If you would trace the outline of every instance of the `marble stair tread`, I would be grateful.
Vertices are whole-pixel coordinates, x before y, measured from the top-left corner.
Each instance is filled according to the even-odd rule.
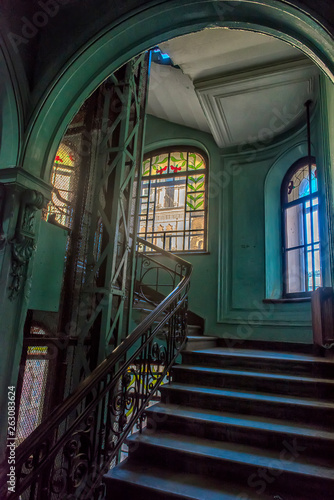
[[[211,387],[189,384],[173,383],[165,386],[162,386],[160,390],[177,391],[185,391],[192,392],[196,394],[200,394],[216,396],[226,396],[238,399],[247,399],[255,401],[265,401],[275,403],[283,403],[297,405],[306,407],[311,407],[319,409],[327,409],[334,410],[334,404],[323,400],[320,401],[310,398],[280,395],[276,395],[269,393],[253,392],[242,390],[222,389]]]
[[[245,358],[264,359],[270,359],[282,361],[289,361],[296,362],[303,361],[312,363],[313,362],[328,364],[334,366],[334,360],[332,359],[322,357],[309,354],[300,353],[300,354],[281,351],[272,351],[249,349],[244,349],[234,348],[232,349],[220,347],[215,347],[193,351],[204,355],[213,356],[211,355],[224,357],[224,356]]]
[[[163,416],[170,417],[176,417],[190,421],[196,421],[205,425],[205,423],[225,426],[230,425],[237,427],[273,433],[277,433],[295,436],[299,436],[315,438],[321,440],[332,441],[334,447],[334,431],[332,432],[321,428],[320,425],[300,424],[296,422],[264,417],[260,417],[251,415],[247,416],[241,414],[211,410],[207,410],[194,407],[159,403],[147,409],[147,414],[159,414],[159,422]]]
[[[154,493],[161,492],[164,498],[168,495],[168,498],[181,498],[187,500],[237,500],[243,497],[252,500],[258,500],[259,497],[255,490],[250,488],[244,489],[237,485],[228,483],[211,477],[207,477],[196,474],[177,472],[164,468],[160,468],[132,460],[125,462],[109,472],[106,477],[110,476],[111,478],[125,483],[125,488],[128,484],[140,487],[148,492],[147,500],[154,498]],[[262,494],[261,499],[266,500],[272,500],[273,495]]]
[[[221,375],[229,375],[253,377],[257,377],[263,379],[274,380],[284,380],[294,382],[316,383],[327,384],[334,387],[334,381],[333,379],[317,377],[297,376],[288,374],[280,373],[269,373],[261,371],[257,372],[256,371],[240,370],[232,368],[225,369],[223,368],[210,367],[194,365],[189,365],[183,364],[172,367],[173,369],[180,370],[214,374]]]
[[[270,470],[282,473],[287,472],[300,475],[333,481],[334,488],[334,470],[331,463],[329,466],[328,461],[318,459],[314,460],[309,457],[305,458],[301,457],[298,448],[295,448],[292,442],[283,449],[288,452],[284,454],[284,458],[276,451],[269,450],[247,445],[223,442],[191,436],[176,434],[169,432],[160,431],[144,433],[138,433],[131,436],[127,439],[128,446],[136,446],[145,445],[151,449],[156,448],[163,457],[167,452],[178,453],[191,457],[200,458],[201,460],[214,459],[235,464],[235,466],[241,465],[253,468],[262,467],[267,469],[270,464]],[[286,454],[289,458],[285,459]]]

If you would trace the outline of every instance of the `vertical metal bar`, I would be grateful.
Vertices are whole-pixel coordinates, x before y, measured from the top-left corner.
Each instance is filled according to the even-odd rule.
[[[307,229],[306,215],[305,202],[302,203],[303,211],[303,220],[304,240],[304,254],[305,268],[304,272],[305,286],[305,292],[308,292],[308,258],[307,260],[308,246],[307,240],[308,236]]]
[[[153,234],[155,231],[156,217],[156,202],[157,196],[156,198],[157,186],[157,179],[155,179],[154,190],[153,210],[152,221],[152,230]],[[153,235],[152,236],[152,241],[153,239]]]
[[[315,290],[315,266],[314,247],[314,233],[313,214],[313,206],[312,201],[313,203],[313,198],[310,198],[310,212],[311,232],[311,241],[312,261],[312,274],[313,284],[312,289]]]
[[[310,215],[311,237],[311,246],[312,268],[312,281],[313,279],[312,289],[315,290],[315,270],[314,247],[314,236],[313,217],[312,194],[312,172],[311,149],[311,135],[310,112],[310,107],[313,101],[309,100],[305,103],[307,114],[307,125],[308,147],[308,159],[309,181],[310,208]]]
[[[185,195],[184,214],[184,224],[183,228],[184,232],[183,239],[183,249],[185,250],[186,231],[187,225],[187,213],[188,215],[187,207],[188,189],[189,175],[187,175],[186,174],[185,191]],[[186,169],[187,174],[188,174],[188,169],[189,167],[187,163],[187,171]],[[189,216],[189,228],[190,226],[190,214]],[[190,248],[189,247],[189,239],[188,242],[188,252]]]

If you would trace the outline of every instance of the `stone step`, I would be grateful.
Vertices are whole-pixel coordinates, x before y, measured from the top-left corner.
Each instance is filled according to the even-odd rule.
[[[295,421],[306,424],[311,424],[315,422],[321,422],[322,427],[329,430],[333,427],[334,415],[334,404],[326,401],[317,401],[310,398],[303,398],[290,396],[276,395],[265,393],[244,391],[229,389],[221,389],[209,387],[186,384],[173,383],[160,387],[162,403],[169,404],[180,404],[193,407],[246,414]]]
[[[303,353],[293,348],[290,353],[284,345],[280,351],[263,344],[261,349],[254,343],[242,348],[219,347],[220,342],[216,337],[189,335],[186,350],[182,352],[182,364],[172,368],[172,383],[160,387],[161,402],[147,409],[147,426],[141,434],[134,434],[128,438],[129,456],[125,462],[110,471],[106,478],[107,500],[120,500],[131,498],[138,500],[312,500],[328,500],[334,498],[334,361],[312,353],[309,346],[303,346]],[[214,346],[203,348],[202,342],[213,342]]]
[[[188,331],[188,335],[193,336],[202,336],[203,334],[203,329],[201,326],[197,325],[188,324],[187,327]],[[217,338],[216,336],[215,338]]]
[[[138,500],[174,500],[178,499],[197,500],[260,500],[273,500],[274,496],[271,494],[262,493],[260,498],[254,488],[249,487],[241,489],[240,485],[231,483],[225,480],[222,480],[197,474],[179,472],[168,468],[160,468],[150,464],[142,463],[142,461],[128,460],[115,468],[110,470],[104,477],[104,481],[106,486],[106,500],[127,500],[132,498]],[[303,500],[304,499],[295,495],[292,500]],[[276,488],[274,491],[278,495],[280,491]],[[284,497],[284,500],[291,500],[293,498]],[[275,496],[276,498],[282,500],[282,497]]]
[[[167,467],[173,470],[219,478],[235,479],[242,489],[252,486],[260,493],[267,485],[275,481],[277,487],[282,491],[301,491],[306,499],[318,498],[321,491],[321,498],[333,498],[334,488],[334,470],[325,464],[319,459],[311,461],[309,457],[305,461],[301,455],[301,450],[293,441],[285,443],[280,451],[272,451],[244,445],[223,442],[165,432],[155,432],[145,431],[141,434],[133,434],[127,441],[131,457],[163,468]]]
[[[247,340],[240,338],[219,338],[219,347],[226,348],[230,350],[238,348],[239,349],[263,350],[267,351],[282,352],[302,354],[307,354],[314,355],[316,350],[313,343],[305,343],[283,342],[256,340]]]
[[[201,349],[205,349],[215,347],[217,344],[217,337],[211,336],[191,335],[187,335],[187,342],[184,348],[184,351]],[[189,326],[188,328],[188,334],[189,332]]]
[[[219,368],[188,365],[183,364],[173,367],[172,374],[173,381],[179,383],[186,383],[196,385],[202,385],[223,388],[237,388],[262,392],[276,393],[310,397],[317,399],[329,399],[334,401],[334,380],[314,377],[290,375],[290,374],[265,373],[260,371],[255,371]]]
[[[334,361],[330,359],[318,356],[307,354],[303,354],[246,349],[230,349],[219,347],[193,351],[185,351],[182,355],[182,360],[184,364],[201,366],[208,366],[220,368],[251,369],[264,371],[270,373],[280,373],[282,372],[293,375],[300,374],[306,374],[319,377],[334,378]]]
[[[320,456],[334,459],[334,433],[321,428],[321,423],[317,425],[302,425],[292,421],[282,421],[274,419],[232,413],[201,409],[178,405],[165,405],[160,403],[152,406],[147,411],[148,420],[147,425],[149,429],[162,430],[216,440],[263,447],[267,449],[281,450],[284,442],[295,442],[297,446],[302,447],[312,456]]]

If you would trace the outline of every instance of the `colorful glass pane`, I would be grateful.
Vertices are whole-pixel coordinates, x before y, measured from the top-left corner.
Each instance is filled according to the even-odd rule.
[[[150,159],[146,159],[148,160],[143,161],[142,168],[142,174],[143,176],[147,176],[150,175]]]
[[[192,194],[187,194],[187,202],[186,202],[188,211],[189,210],[203,210],[204,202],[204,193],[196,193]]]
[[[176,173],[186,171],[187,167],[187,153],[179,152],[173,153],[171,153],[170,158],[170,167],[169,169],[170,173]]]
[[[54,163],[63,165],[65,166],[74,167],[75,163],[75,156],[73,152],[69,147],[64,144],[61,144],[56,154]]]
[[[71,148],[65,144],[62,143],[59,147],[55,158],[51,178],[51,182],[53,186],[53,190],[51,200],[45,213],[46,220],[53,220],[64,226],[70,228],[72,223],[72,211],[71,202],[72,202],[76,186],[75,175],[75,171],[79,164],[75,155]]]
[[[196,170],[205,169],[205,162],[202,156],[198,154],[192,153],[189,154],[188,169],[191,170]]]
[[[204,203],[205,179],[204,173],[200,175],[192,176],[188,176],[187,195],[187,209],[194,210],[198,210],[203,209]]]
[[[304,165],[295,172],[288,183],[287,190],[287,201],[291,202],[310,194],[309,169],[309,165]],[[311,167],[311,188],[313,193],[318,190],[317,173],[316,165],[314,163]]]
[[[151,169],[151,175],[155,175],[156,174],[160,175],[168,173],[168,154],[161,154],[163,155],[155,156],[152,158]]]
[[[206,187],[205,170],[206,166],[203,156],[191,151],[183,151],[171,150],[171,152],[161,153],[160,151],[145,160],[142,166],[143,180],[142,178],[139,214],[139,234],[145,239],[169,251],[200,251],[205,249],[205,191]]]
[[[166,153],[144,160],[142,164],[142,176],[169,174],[176,174],[188,171],[200,170],[204,170],[206,167],[204,159],[200,154],[184,152],[176,151],[178,152]]]
[[[205,178],[204,174],[200,174],[202,175],[192,175],[188,177],[188,186],[187,188],[188,192],[195,192],[204,191],[205,189]]]
[[[49,347],[43,346],[30,346],[32,347],[28,347],[28,355],[43,355],[47,354],[48,348]]]

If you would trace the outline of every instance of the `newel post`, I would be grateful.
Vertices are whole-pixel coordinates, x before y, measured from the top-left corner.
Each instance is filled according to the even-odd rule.
[[[317,346],[323,347],[326,349],[334,348],[334,290],[330,287],[320,287],[312,293],[312,323],[314,344]]]

